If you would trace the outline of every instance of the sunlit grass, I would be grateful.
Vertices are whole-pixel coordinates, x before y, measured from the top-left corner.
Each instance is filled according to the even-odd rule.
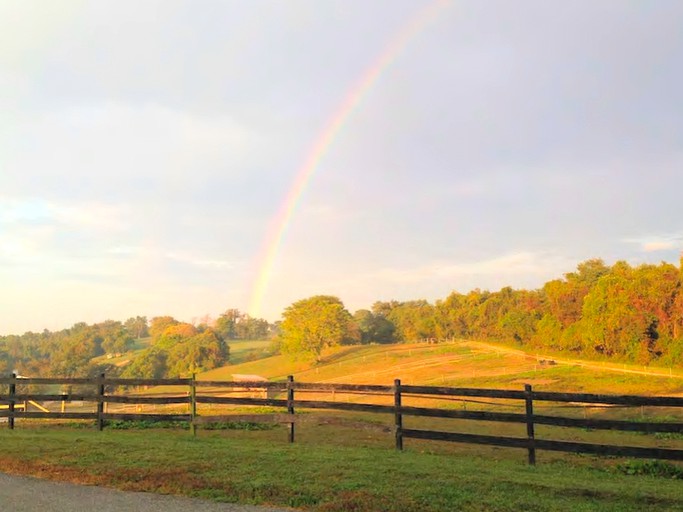
[[[184,430],[107,431],[98,434],[87,421],[60,429],[42,422],[19,420],[15,432],[0,431],[3,448],[0,463],[5,470],[122,488],[189,495],[224,501],[292,506],[324,511],[549,510],[683,510],[683,488],[679,482],[651,475],[658,470],[664,475],[681,475],[681,465],[661,465],[552,452],[538,452],[538,468],[527,468],[525,450],[405,439],[406,453],[393,451],[392,415],[361,413],[315,413],[298,408],[297,413],[304,418],[296,428],[297,444],[288,446],[286,429],[201,431],[195,440]],[[533,356],[522,353],[506,353],[469,343],[340,346],[326,351],[322,363],[282,355],[262,357],[271,346],[267,341],[237,341],[231,343],[231,364],[199,375],[199,380],[231,380],[234,374],[258,375],[271,380],[283,380],[290,374],[305,382],[392,384],[397,377],[405,384],[521,389],[526,382],[540,390],[634,394],[675,394],[683,392],[683,379],[632,374],[565,364],[542,365]],[[605,444],[683,449],[683,439],[676,435],[656,435],[543,426],[536,426],[537,438]],[[581,405],[534,402],[538,414],[645,421],[680,421],[680,410],[659,408],[586,407]],[[411,417],[404,416],[404,428],[466,432],[498,436],[525,437],[525,425],[519,424]],[[515,412],[524,412],[521,401],[443,400],[404,396],[404,405]],[[297,392],[297,399],[356,401],[391,404],[392,397]],[[224,407],[200,403],[199,415],[285,412],[276,408]],[[188,393],[187,386],[146,389],[145,393]],[[188,406],[160,406],[159,410],[187,413]]]
[[[480,456],[474,451],[444,453],[430,452],[420,443],[411,444],[403,454],[392,449],[389,434],[384,445],[372,440],[371,431],[355,427],[317,427],[302,428],[297,443],[290,445],[285,441],[285,430],[200,432],[198,438],[193,438],[185,431],[110,431],[35,429],[0,432],[3,449],[0,462],[6,471],[23,473],[128,489],[197,496],[221,501],[291,506],[323,511],[376,511],[395,512],[459,510],[468,511],[570,510],[605,511],[677,510],[683,507],[683,487],[679,481],[640,475],[630,476],[616,471],[616,466],[587,467],[579,458],[545,462],[535,468],[525,465],[523,454],[517,451],[518,459],[495,455],[512,451],[488,449]],[[353,438],[353,445],[338,441]],[[334,432],[337,438],[333,442],[329,436]]]
[[[441,385],[467,387],[500,387],[521,389],[524,383],[530,383],[538,390],[589,392],[605,392],[629,394],[670,394],[683,393],[683,378],[648,376],[565,364],[549,365],[540,364],[532,355],[521,353],[504,353],[463,342],[435,344],[362,345],[336,347],[325,352],[322,362],[318,364],[309,359],[297,359],[284,355],[279,355],[219,368],[199,375],[199,380],[230,380],[233,374],[259,375],[270,380],[283,380],[290,374],[300,381],[315,382],[374,384],[390,385],[398,377],[404,384]]]

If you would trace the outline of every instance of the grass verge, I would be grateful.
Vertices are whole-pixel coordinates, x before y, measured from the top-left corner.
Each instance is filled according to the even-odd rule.
[[[666,472],[626,474],[606,468],[592,468],[559,461],[532,468],[520,461],[494,459],[460,454],[429,454],[410,450],[400,453],[388,448],[368,446],[360,447],[302,443],[292,445],[269,442],[265,431],[232,438],[221,431],[203,432],[197,439],[173,430],[95,432],[85,430],[26,429],[0,432],[0,467],[3,471],[132,490],[188,495],[221,501],[296,507],[324,512],[359,511],[404,512],[456,510],[471,511],[643,511],[683,510],[683,488],[679,480],[666,479]]]

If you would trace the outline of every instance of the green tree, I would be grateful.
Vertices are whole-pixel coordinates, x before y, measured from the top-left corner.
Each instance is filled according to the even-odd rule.
[[[130,335],[138,339],[145,337],[149,335],[147,317],[145,316],[137,316],[129,318],[124,324],[124,327]]]
[[[235,339],[237,336],[237,324],[243,314],[237,309],[228,309],[222,314],[218,318],[215,323],[215,331],[224,339]]]
[[[161,316],[152,318],[149,329],[149,333],[152,338],[152,342],[156,343],[163,334],[166,329],[171,326],[176,325],[179,323],[177,320],[170,316]]]
[[[122,377],[127,378],[148,378],[152,379],[165,377],[167,373],[167,352],[156,347],[152,347],[145,350],[135,358],[125,369],[122,373]]]
[[[358,328],[360,336],[360,342],[364,344],[373,342],[378,343],[390,343],[394,341],[394,337],[395,326],[387,319],[381,315],[376,315],[366,309],[362,309],[355,312],[353,318]]]
[[[338,297],[319,295],[298,301],[289,306],[283,314],[282,330],[280,348],[284,353],[295,354],[302,354],[314,357],[319,362],[324,349],[339,344],[351,334],[351,325],[352,317]]]
[[[223,365],[228,360],[228,348],[224,341],[212,330],[208,329],[203,332],[189,338],[180,340],[167,350],[167,372],[169,376],[178,376],[187,375],[199,371],[206,371]]]

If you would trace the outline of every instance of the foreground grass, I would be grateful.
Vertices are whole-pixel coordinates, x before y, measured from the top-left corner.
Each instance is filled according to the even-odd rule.
[[[220,501],[287,506],[320,511],[367,511],[404,512],[457,510],[470,511],[552,511],[556,510],[599,511],[683,510],[683,486],[679,480],[618,474],[605,468],[597,469],[565,462],[549,463],[533,468],[520,461],[479,457],[422,453],[410,450],[400,453],[389,448],[373,446],[353,447],[302,442],[297,444],[275,443],[257,432],[232,436],[219,432],[201,432],[199,438],[192,438],[187,432],[163,431],[104,431],[32,428],[23,430],[0,431],[0,469],[4,471],[135,490],[187,495]]]

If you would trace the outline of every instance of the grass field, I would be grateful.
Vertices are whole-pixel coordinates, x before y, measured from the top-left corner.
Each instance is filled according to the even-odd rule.
[[[117,357],[110,357],[106,354],[92,359],[92,363],[106,363],[118,366],[123,366],[127,364],[136,356],[151,345],[151,337],[135,339],[129,351]]]
[[[246,362],[264,358],[271,355],[271,348],[272,342],[269,340],[231,340],[228,342],[230,349],[230,360],[231,364],[240,364]]]
[[[339,440],[319,437],[313,442],[305,428],[301,432],[302,442],[291,445],[269,440],[284,433],[278,426],[275,430],[203,432],[196,439],[181,431],[104,431],[61,429],[27,429],[0,432],[0,465],[5,471],[134,490],[186,495],[230,502],[281,505],[328,512],[344,511],[423,512],[452,510],[473,511],[670,511],[683,509],[683,486],[680,481],[662,477],[626,474],[639,466],[619,467],[605,463],[596,467],[570,461],[551,462],[535,467],[504,458],[472,457],[470,453],[422,453],[419,446],[400,452],[371,443],[339,446]]]
[[[506,353],[479,344],[464,342],[437,344],[360,345],[335,347],[326,352],[320,365],[308,360],[295,360],[288,356],[280,355],[249,361],[239,354],[260,350],[247,342],[244,352],[235,344],[233,364],[198,375],[199,380],[230,380],[232,374],[254,374],[273,380],[283,380],[292,373],[298,381],[370,384],[392,384],[394,379],[400,378],[404,384],[447,385],[466,387],[500,387],[518,389],[528,382],[540,390],[590,392],[607,392],[629,394],[683,394],[683,378],[677,377],[641,375],[633,373],[621,373],[605,369],[568,364],[542,365],[531,355],[516,352]]]
[[[392,415],[338,412],[319,415],[298,409],[303,421],[297,425],[295,445],[288,445],[284,426],[220,431],[200,430],[197,439],[179,428],[96,432],[89,423],[72,423],[65,428],[29,420],[19,420],[15,431],[0,430],[0,468],[5,471],[129,489],[189,495],[224,501],[292,506],[321,511],[439,511],[670,510],[683,510],[683,465],[576,455],[542,451],[537,454],[538,467],[527,467],[525,450],[408,439],[403,454],[393,450]],[[475,343],[339,346],[326,352],[322,363],[268,355],[268,341],[232,341],[231,364],[199,375],[199,380],[231,380],[233,374],[259,375],[272,380],[282,380],[292,373],[297,381],[390,384],[398,377],[405,384],[418,384],[521,389],[526,382],[541,390],[646,394],[683,394],[683,379],[603,370],[599,367],[568,364],[541,365],[534,356]],[[683,449],[683,434],[656,435],[537,426],[537,438],[609,444]],[[680,410],[656,408],[606,408],[538,403],[538,413],[564,416],[681,422]],[[526,426],[491,422],[404,417],[404,427],[522,437]],[[438,407],[521,412],[522,404],[503,401],[495,405],[450,399],[440,403]],[[300,398],[391,403],[391,397],[341,396],[304,396]],[[404,405],[436,406],[433,400],[405,396]],[[281,412],[272,408],[228,407],[233,412]],[[200,415],[228,412],[210,409],[218,406],[201,404]],[[177,388],[146,389],[145,394],[178,392]],[[185,406],[172,406],[185,414]]]

